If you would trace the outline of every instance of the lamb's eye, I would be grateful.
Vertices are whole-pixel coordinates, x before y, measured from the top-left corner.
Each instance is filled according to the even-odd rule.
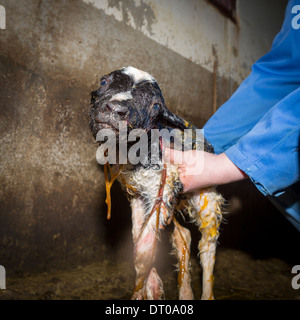
[[[101,86],[103,86],[107,84],[107,80],[106,79],[102,79],[100,83]]]
[[[156,103],[155,103],[153,107],[153,108],[155,111],[159,111],[160,109],[160,104]]]

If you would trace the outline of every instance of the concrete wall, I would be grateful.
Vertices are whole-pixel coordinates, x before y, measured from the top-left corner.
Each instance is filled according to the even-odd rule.
[[[101,258],[122,248],[122,253],[131,250],[129,207],[118,186],[114,186],[113,197],[118,200],[113,205],[112,220],[107,223],[103,174],[102,168],[97,164],[95,157],[96,148],[88,127],[89,92],[97,87],[99,76],[127,65],[133,65],[154,75],[162,87],[169,108],[200,127],[206,122],[216,108],[226,101],[240,82],[249,72],[251,64],[270,47],[272,39],[280,27],[286,1],[238,1],[238,21],[236,25],[225,17],[208,2],[203,0],[156,0],[150,1],[126,0],[69,0],[57,1],[35,0],[2,0],[1,4],[6,8],[6,30],[0,30],[0,149],[0,264],[6,267],[7,272],[20,271],[34,271],[65,267]]]

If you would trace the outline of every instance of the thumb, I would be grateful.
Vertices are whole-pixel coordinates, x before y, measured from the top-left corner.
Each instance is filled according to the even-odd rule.
[[[163,157],[164,163],[165,163],[178,164],[176,165],[182,164],[183,156],[183,152],[178,150],[172,149],[165,147],[164,150]]]

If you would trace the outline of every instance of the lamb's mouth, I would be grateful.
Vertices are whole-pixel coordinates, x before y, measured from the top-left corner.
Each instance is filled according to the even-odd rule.
[[[107,122],[97,121],[95,121],[95,127],[97,131],[97,132],[102,129],[112,129],[114,131],[118,131],[116,127],[111,124]]]
[[[108,129],[113,129],[114,127],[110,124],[105,122],[101,122],[100,125],[101,128]]]

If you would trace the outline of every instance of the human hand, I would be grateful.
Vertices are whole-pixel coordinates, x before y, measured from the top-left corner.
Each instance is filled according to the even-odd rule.
[[[163,158],[165,163],[172,163],[178,165],[179,177],[184,187],[183,193],[211,186],[224,184],[245,179],[248,176],[242,171],[227,157],[225,153],[218,155],[210,153],[204,151],[194,150],[185,151],[185,152],[167,148],[163,148]]]

